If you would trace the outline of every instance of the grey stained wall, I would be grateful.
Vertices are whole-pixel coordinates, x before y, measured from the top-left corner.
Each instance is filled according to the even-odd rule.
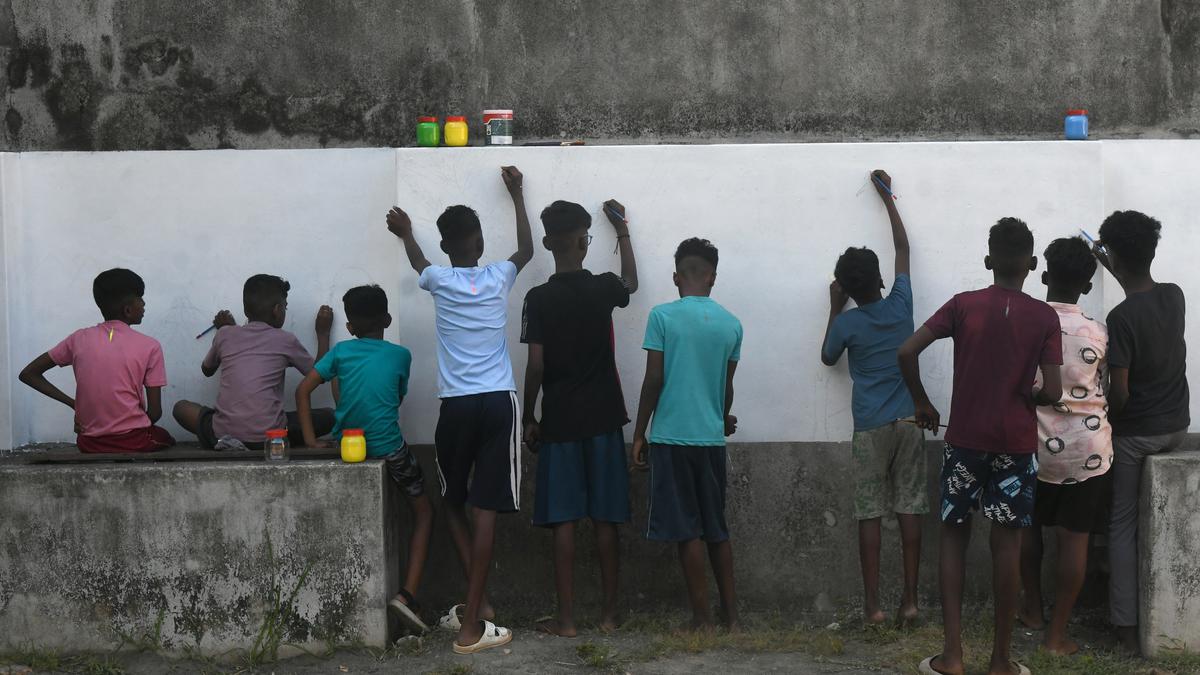
[[[3,63],[3,150],[305,147],[412,144],[416,115],[465,113],[474,121],[485,106],[516,109],[519,139],[585,138],[591,141],[848,140],[879,138],[1051,138],[1060,133],[1064,108],[1083,105],[1091,110],[1093,126],[1101,136],[1192,136],[1200,129],[1200,4],[1178,0],[1098,0],[983,2],[876,0],[819,1],[575,0],[264,0],[256,3],[237,0],[0,0],[0,57]]]

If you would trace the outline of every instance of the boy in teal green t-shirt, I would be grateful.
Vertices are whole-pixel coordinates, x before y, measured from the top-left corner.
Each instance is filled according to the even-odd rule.
[[[739,320],[709,297],[716,278],[718,251],[709,241],[695,238],[682,242],[676,252],[674,281],[681,299],[652,308],[643,347],[647,352],[647,364],[634,436],[633,465],[650,470],[650,504],[646,538],[677,544],[693,615],[692,627],[705,628],[712,624],[703,565],[706,545],[720,595],[723,623],[732,630],[738,625],[733,576],[732,551],[724,513],[725,506],[727,454],[724,439],[736,430],[737,419],[730,414],[733,400],[733,378],[740,353],[743,331]],[[647,440],[646,432],[653,414],[653,426]]]
[[[413,630],[423,632],[428,629],[421,619],[414,597],[423,572],[432,528],[433,508],[424,488],[423,472],[403,438],[398,419],[399,407],[407,391],[412,356],[408,349],[382,339],[384,331],[391,323],[386,294],[379,286],[360,286],[349,290],[343,298],[348,330],[356,339],[340,342],[321,359],[296,389],[297,409],[305,444],[310,447],[318,447],[311,416],[311,393],[323,383],[337,378],[335,439],[348,429],[362,429],[367,445],[367,457],[383,459],[389,474],[404,491],[414,513],[414,524],[404,585],[388,605]]]

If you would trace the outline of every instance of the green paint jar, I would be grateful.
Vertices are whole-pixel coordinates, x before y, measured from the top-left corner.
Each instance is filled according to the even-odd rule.
[[[417,133],[417,144],[421,147],[438,147],[440,140],[440,132],[438,122],[438,118],[434,116],[422,116],[418,118]]]

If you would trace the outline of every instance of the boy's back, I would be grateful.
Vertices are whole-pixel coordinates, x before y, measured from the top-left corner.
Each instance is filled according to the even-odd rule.
[[[1057,314],[1050,306],[1019,291],[994,285],[983,289],[957,294],[925,323],[936,338],[954,337],[954,371],[950,426],[946,433],[946,442],[957,447],[988,453],[1031,454],[1037,450],[1037,428],[1032,389],[1039,364],[1062,364],[1060,325]]]
[[[649,316],[644,349],[663,352],[664,380],[649,439],[653,443],[674,445],[725,446],[725,392],[729,361],[739,361],[743,329],[738,319],[709,296],[685,296],[673,302],[655,306]]]
[[[896,357],[897,349],[914,331],[911,282],[908,274],[898,274],[889,295],[875,302],[843,312],[833,322],[824,348],[825,362],[835,362],[843,349],[848,351],[850,373],[853,380],[852,408],[855,430],[861,431],[879,427],[913,414],[914,406],[899,369]]]
[[[286,427],[282,397],[287,367],[294,367],[304,376],[313,368],[313,359],[294,334],[259,321],[253,321],[241,326],[226,326],[219,330],[202,366],[210,371],[220,366],[220,387],[212,423],[216,437],[232,436],[239,439],[260,439],[267,429]]]
[[[332,433],[339,436],[346,428],[362,428],[367,442],[367,454],[371,457],[382,457],[395,452],[405,445],[398,421],[398,411],[402,398],[407,392],[412,357],[409,350],[384,340],[360,337],[339,343],[313,367],[324,381],[338,377],[340,394],[336,411],[336,425]]]
[[[421,272],[418,283],[421,288],[430,292],[435,301],[439,372],[439,397],[447,398],[499,391],[516,391],[506,341],[507,297],[513,286],[518,270],[512,262],[506,260],[481,267],[462,268],[430,265]]]
[[[142,388],[166,386],[166,375],[162,350],[158,341],[137,331],[123,321],[111,320],[74,332],[47,353],[59,367],[72,366],[76,380],[76,397],[75,414],[82,436],[107,436],[150,427],[151,422],[143,406]]]
[[[1153,436],[1173,433],[1187,428],[1190,424],[1189,389],[1186,377],[1185,300],[1182,290],[1173,283],[1158,283],[1150,290],[1130,294],[1109,313],[1108,320],[1110,338],[1109,366],[1113,368],[1128,368],[1130,397],[1124,408],[1112,415],[1113,435],[1118,436]]]
[[[531,289],[526,298],[522,330],[522,341],[543,345],[545,395],[542,404],[541,439],[550,442],[588,438],[617,429],[628,421],[615,362],[612,326],[612,309],[629,305],[630,293],[621,278],[610,272],[594,276],[588,269],[555,274],[546,283]]]

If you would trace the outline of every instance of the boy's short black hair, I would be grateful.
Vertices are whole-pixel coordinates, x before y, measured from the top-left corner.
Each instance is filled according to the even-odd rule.
[[[681,242],[674,255],[675,264],[677,268],[685,258],[694,257],[700,258],[712,266],[714,272],[718,266],[719,256],[718,249],[707,239],[693,237]]]
[[[357,332],[371,332],[379,328],[381,323],[388,313],[388,301],[386,293],[380,286],[372,284],[352,288],[345,293],[342,299],[347,320],[354,326]]]
[[[988,241],[989,253],[992,257],[1005,261],[1011,261],[1022,256],[1032,256],[1034,249],[1034,239],[1031,231],[1025,222],[1015,217],[1004,217],[991,227]]]
[[[872,250],[865,247],[858,248],[850,247],[839,258],[836,264],[834,273],[835,279],[845,292],[852,298],[859,298],[879,289],[881,277],[878,255]]]
[[[243,288],[243,305],[244,311],[248,317],[261,318],[270,315],[275,305],[285,302],[290,289],[290,283],[278,276],[263,274],[258,274],[247,278]]]
[[[143,279],[131,270],[120,268],[113,268],[100,273],[93,281],[93,297],[104,318],[108,320],[120,318],[124,307],[130,302],[143,296],[145,291],[145,285]]]
[[[437,226],[443,241],[459,241],[481,230],[481,224],[475,211],[469,207],[464,205],[448,206],[437,220]]]
[[[546,235],[551,236],[570,232],[580,229],[589,229],[592,221],[591,216],[584,207],[576,203],[560,200],[556,200],[548,206],[541,212],[540,216]]]
[[[1043,255],[1048,276],[1056,283],[1070,287],[1081,288],[1091,281],[1097,269],[1097,261],[1087,243],[1080,237],[1058,238],[1047,247]]]
[[[1114,212],[1103,221],[1099,232],[1100,240],[1104,247],[1117,255],[1122,266],[1136,273],[1147,273],[1155,256],[1157,244],[1160,238],[1161,224],[1157,219],[1137,211],[1128,210]]]

